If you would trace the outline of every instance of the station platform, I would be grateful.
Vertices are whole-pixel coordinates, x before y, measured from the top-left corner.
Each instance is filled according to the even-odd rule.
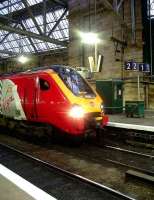
[[[107,114],[109,117],[109,121],[108,126],[120,128],[132,129],[137,130],[141,130],[145,131],[154,132],[154,110],[145,110],[145,114],[144,117],[139,118],[135,117],[127,117],[125,113],[111,114]]]
[[[56,199],[45,192],[32,184],[18,175],[13,172],[4,166],[0,164],[0,200],[56,200]]]

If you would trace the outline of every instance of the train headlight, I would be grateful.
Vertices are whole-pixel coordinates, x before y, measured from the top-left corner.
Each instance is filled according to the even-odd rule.
[[[69,116],[73,117],[74,118],[83,118],[85,113],[83,108],[81,107],[82,106],[74,105],[69,112]]]
[[[100,106],[102,112],[104,109],[104,105],[102,104]]]

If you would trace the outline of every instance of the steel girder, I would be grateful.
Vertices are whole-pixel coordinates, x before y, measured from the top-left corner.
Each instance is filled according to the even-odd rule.
[[[67,7],[64,11],[61,16],[58,20],[55,25],[49,33],[47,37],[46,32],[46,22],[45,18],[46,16],[46,12],[48,12],[52,10],[53,9],[52,6],[58,8],[64,6],[66,7],[67,3],[65,1],[55,0],[46,0],[40,3],[30,6],[28,5],[27,0],[22,0],[23,3],[26,8],[16,11],[9,13],[6,15],[0,15],[0,29],[11,32],[12,33],[16,33],[20,35],[24,35],[28,37],[29,41],[31,40],[31,42],[30,42],[35,50],[36,50],[35,46],[30,38],[34,38],[42,41],[51,43],[62,46],[66,47],[67,46],[67,42],[65,41],[60,41],[57,39],[51,38],[49,37],[58,25],[66,13],[67,11]],[[28,13],[31,18],[37,29],[39,34],[33,32],[27,31],[25,26],[23,25],[22,21],[23,15],[24,17],[24,19],[28,17]],[[41,13],[42,15],[43,13],[43,20],[44,28],[44,32],[41,30],[36,20],[34,15],[37,15]],[[18,28],[15,27],[17,26],[12,27],[11,23],[16,23],[21,25],[22,29]],[[3,38],[6,38],[10,34],[8,33],[6,37]],[[44,9],[45,7],[45,10],[42,10],[42,5]],[[20,19],[16,16],[20,15]],[[25,11],[25,10],[28,12],[27,14]]]
[[[58,45],[64,46],[65,47],[67,46],[67,42],[63,41],[60,41],[56,39],[48,37],[49,36],[41,35],[37,34],[32,32],[23,30],[18,28],[16,28],[6,25],[0,24],[0,29],[10,32],[20,34],[18,35],[22,35],[37,39],[42,41],[52,43]]]

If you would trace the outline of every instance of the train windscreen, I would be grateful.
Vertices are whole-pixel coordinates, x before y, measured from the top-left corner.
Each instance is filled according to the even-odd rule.
[[[70,68],[66,68],[62,67],[63,68],[59,68],[58,73],[61,78],[65,84],[73,93],[74,94],[77,96],[83,97],[86,98],[94,98],[96,96],[92,89],[91,88],[87,83],[82,77],[79,73],[74,70]]]

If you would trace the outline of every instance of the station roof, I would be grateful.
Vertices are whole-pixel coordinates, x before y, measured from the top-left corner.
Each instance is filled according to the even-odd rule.
[[[5,0],[1,0],[0,3],[0,57],[8,57],[20,54],[21,53],[28,54],[35,53],[39,53],[53,50],[55,51],[61,49],[67,48],[67,43],[69,39],[68,23],[67,14],[68,16],[67,1],[63,0]]]
[[[150,10],[151,14],[150,12],[152,18],[154,18],[154,0],[150,0],[149,4],[150,2],[149,8],[150,6]]]

